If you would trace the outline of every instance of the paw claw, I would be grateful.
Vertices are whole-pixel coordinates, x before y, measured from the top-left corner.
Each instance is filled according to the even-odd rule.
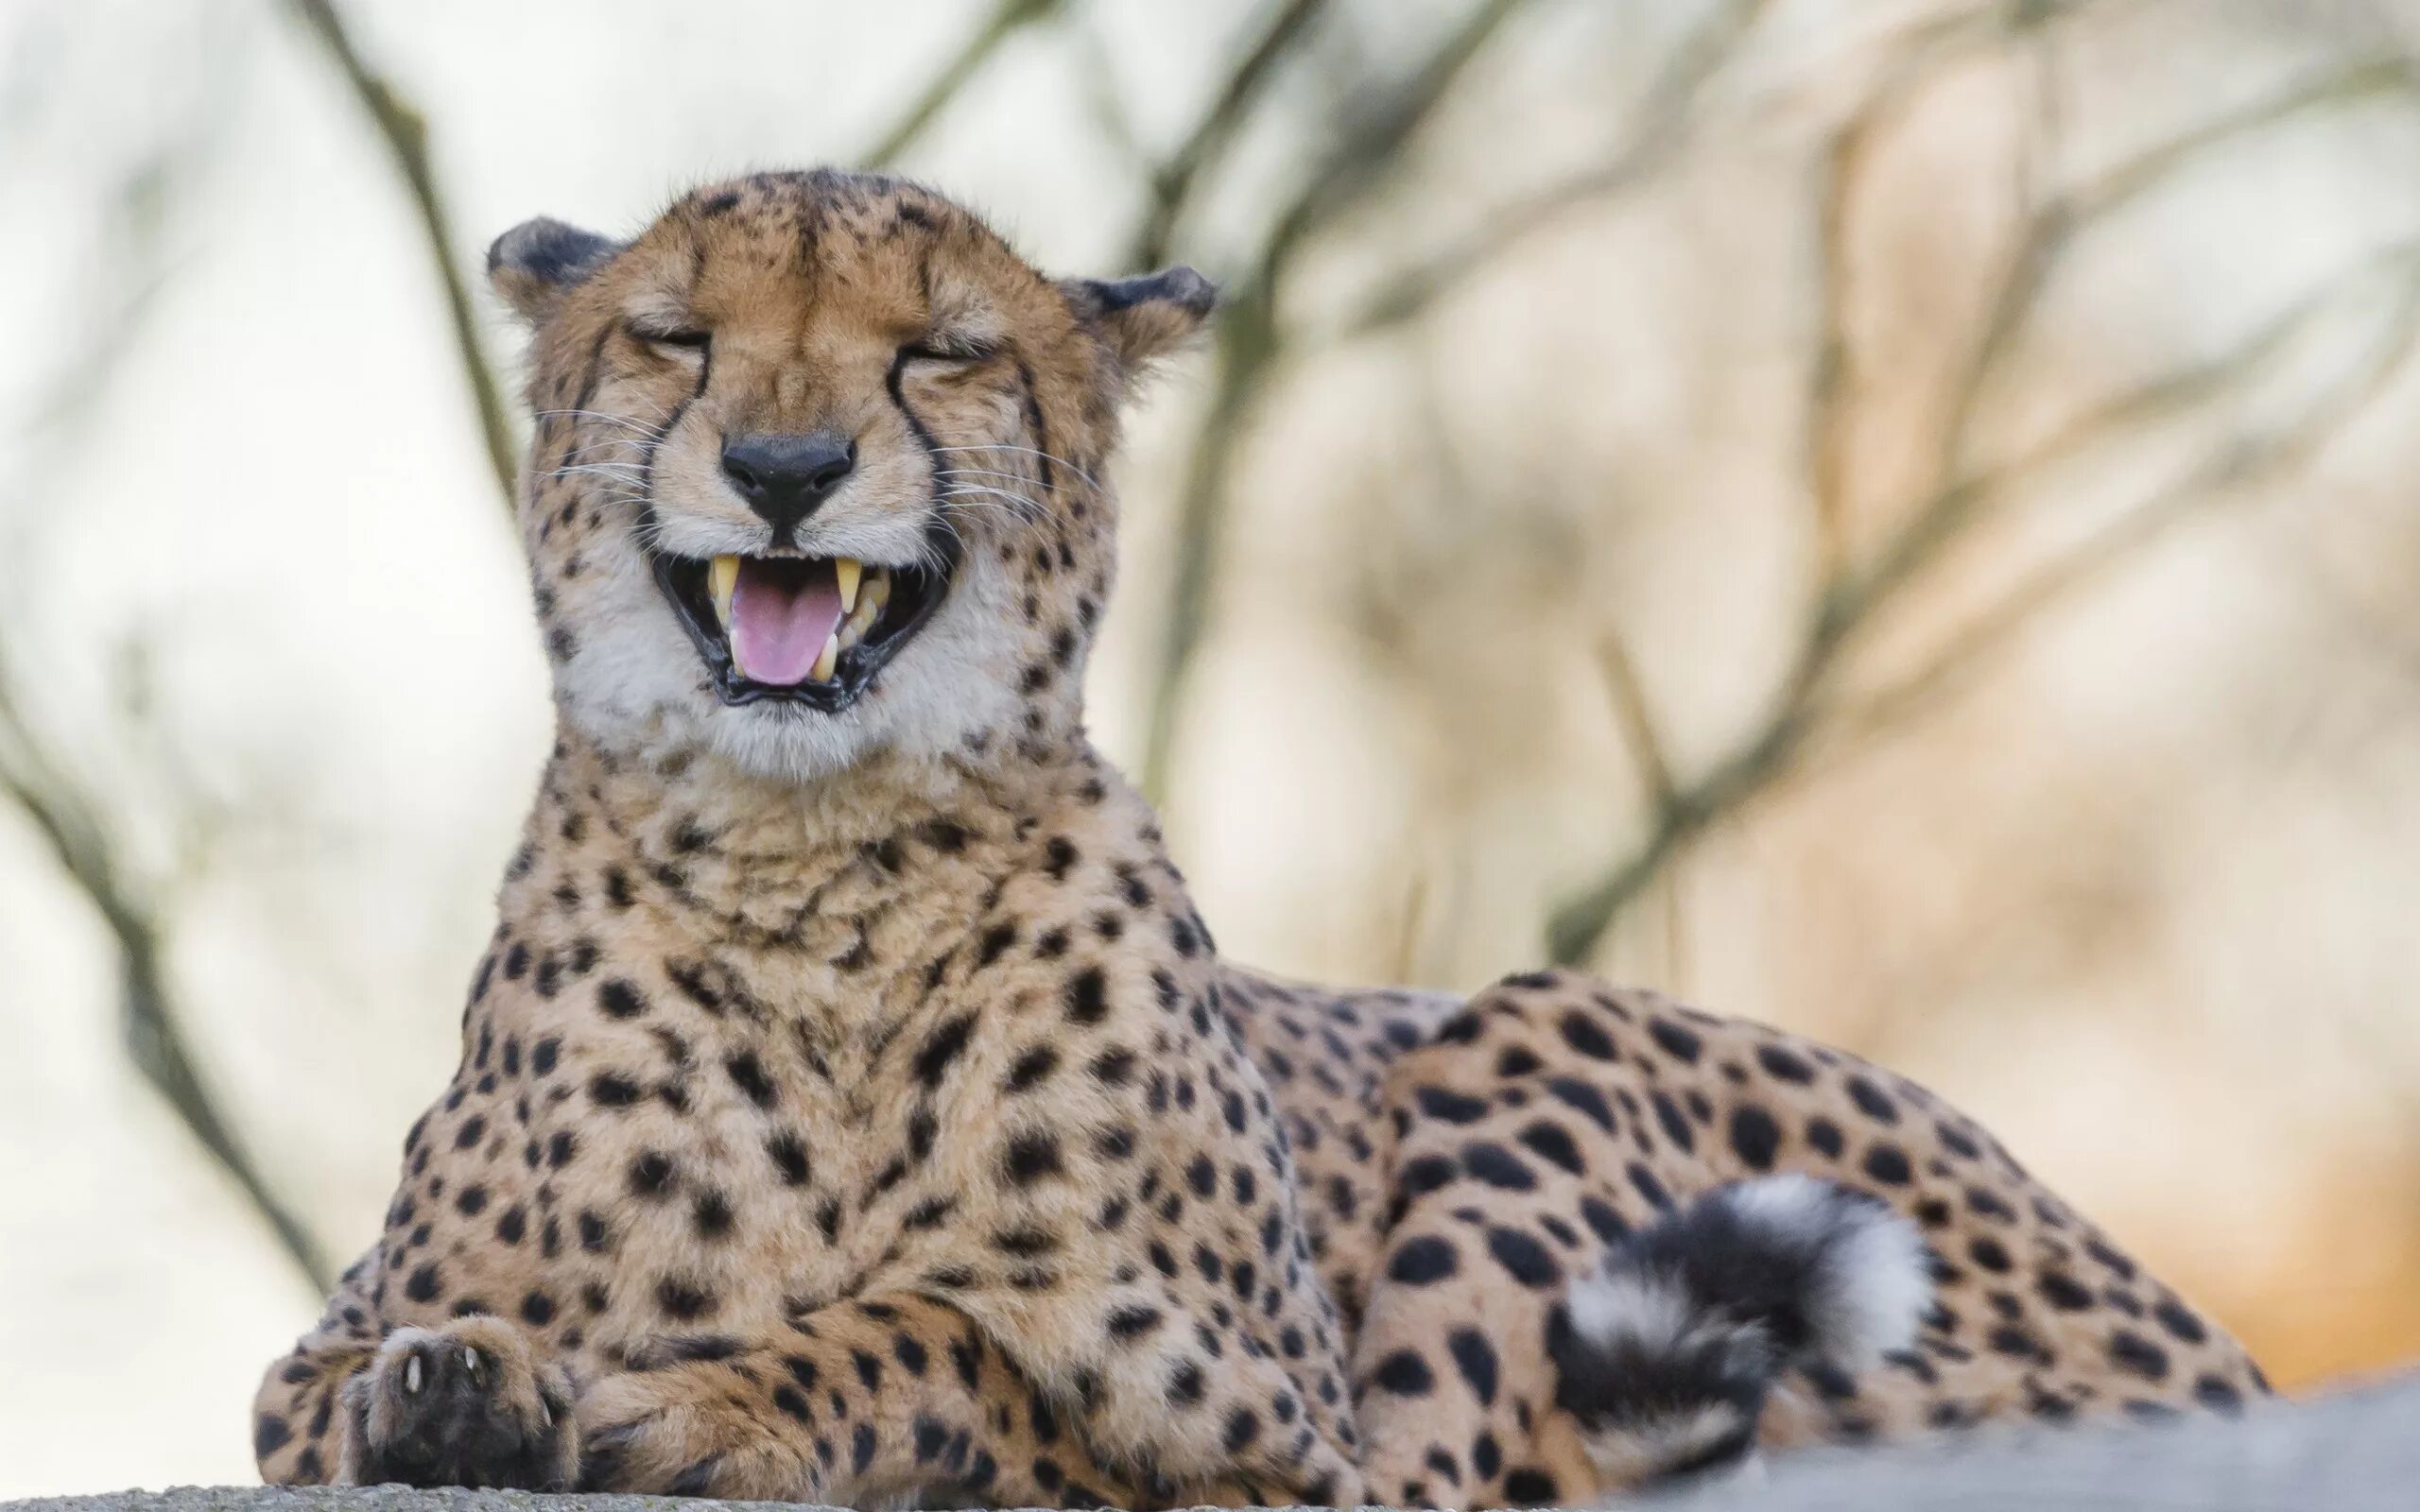
[[[465,1349],[463,1357],[466,1373],[471,1380],[476,1381],[480,1372],[480,1357],[475,1349]]]
[[[423,1369],[421,1358],[416,1352],[406,1357],[403,1377],[403,1384],[406,1395],[415,1395],[421,1390],[423,1383]]]

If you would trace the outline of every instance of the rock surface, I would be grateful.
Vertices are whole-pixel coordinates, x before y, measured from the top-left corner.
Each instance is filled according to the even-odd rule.
[[[1992,1441],[1973,1439],[1895,1452],[1818,1451],[1773,1461],[1766,1472],[1634,1505],[1668,1512],[2411,1512],[2420,1506],[2420,1374],[2307,1403],[2270,1407],[2235,1421],[2208,1419],[2170,1426],[2028,1432]],[[541,1496],[516,1492],[425,1491],[389,1486],[349,1489],[232,1487],[134,1491],[2,1503],[12,1512],[716,1512],[717,1507],[764,1505],[621,1496]]]

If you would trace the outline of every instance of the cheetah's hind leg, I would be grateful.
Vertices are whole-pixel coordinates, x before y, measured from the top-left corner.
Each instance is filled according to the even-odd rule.
[[[572,1417],[570,1382],[559,1366],[540,1360],[525,1333],[504,1320],[475,1316],[454,1321],[441,1329],[398,1328],[386,1336],[371,1365],[345,1385],[342,1404],[351,1424],[339,1479],[345,1483],[568,1491],[576,1482],[579,1450]]]
[[[1586,1451],[1609,1485],[1627,1486],[1740,1467],[1753,1453],[1766,1396],[1782,1371],[1821,1361],[1853,1372],[1910,1343],[1932,1295],[1925,1248],[1912,1225],[1875,1198],[1811,1177],[1790,1173],[1716,1188],[1654,1225],[1618,1241],[1599,1269],[1578,1280],[1548,1321],[1548,1350],[1559,1374],[1557,1402],[1578,1420]]]

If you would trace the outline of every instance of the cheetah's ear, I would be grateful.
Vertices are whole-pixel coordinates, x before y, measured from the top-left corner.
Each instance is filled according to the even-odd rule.
[[[542,321],[555,310],[565,293],[622,249],[610,239],[543,215],[519,224],[497,238],[489,249],[487,264],[490,284],[506,302],[533,326]]]
[[[1068,280],[1061,285],[1079,316],[1098,326],[1122,368],[1132,373],[1172,352],[1202,327],[1217,302],[1217,290],[1206,278],[1189,266],[1177,266],[1150,274],[1116,280]]]

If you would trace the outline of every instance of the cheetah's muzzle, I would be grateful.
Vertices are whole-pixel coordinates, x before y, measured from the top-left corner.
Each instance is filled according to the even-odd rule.
[[[883,668],[925,625],[945,595],[959,550],[958,537],[937,521],[927,537],[931,550],[926,564],[881,565],[846,558],[798,555],[717,557],[709,561],[658,552],[649,554],[658,585],[695,645],[723,703],[735,706],[771,700],[792,702],[823,713],[838,713],[856,703]]]

